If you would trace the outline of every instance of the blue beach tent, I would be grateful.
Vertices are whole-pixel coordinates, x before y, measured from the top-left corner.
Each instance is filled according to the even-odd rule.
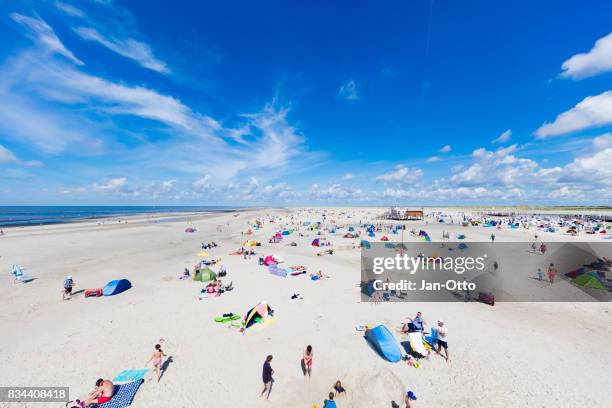
[[[121,279],[117,280],[114,280],[110,282],[104,287],[102,291],[104,296],[112,296],[123,292],[131,288],[132,286],[130,281],[126,279]]]
[[[365,338],[370,344],[382,357],[391,362],[397,362],[401,360],[401,352],[400,347],[393,335],[384,325],[380,325],[365,332]]]

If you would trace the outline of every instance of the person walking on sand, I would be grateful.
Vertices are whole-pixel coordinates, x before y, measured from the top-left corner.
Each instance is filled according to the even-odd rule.
[[[167,356],[166,355],[161,348],[161,344],[156,344],[155,349],[150,358],[147,362],[147,364],[152,361],[156,371],[157,377],[157,381],[159,382],[161,378],[161,369],[163,358]]]
[[[436,353],[440,355],[441,348],[444,348],[445,358],[448,363],[449,361],[448,342],[447,337],[448,339],[448,329],[445,325],[443,320],[438,320],[438,325],[437,330],[438,336]]]
[[[542,255],[544,255],[547,249],[547,247],[543,242],[540,246],[540,253],[541,251]]]
[[[490,237],[491,238],[491,242],[494,243],[495,239],[495,235],[493,232]]]
[[[557,274],[557,270],[553,263],[552,262],[549,266],[548,271],[548,275],[549,281],[551,285],[554,284],[554,281]]]
[[[266,399],[270,399],[269,398],[272,388],[274,381],[273,377],[274,371],[270,364],[273,358],[273,355],[268,355],[263,365],[262,377],[264,385],[264,388],[260,395],[261,398],[267,390],[267,394]]]
[[[538,268],[537,272],[538,278],[539,281],[543,281],[544,277],[544,273],[541,268]]]
[[[303,355],[301,362],[302,370],[305,378],[307,376],[309,380],[311,377],[312,370],[313,356],[312,346],[308,345]]]
[[[62,300],[66,300],[71,298],[73,286],[75,285],[75,283],[72,277],[73,276],[67,276],[64,281],[63,286]]]

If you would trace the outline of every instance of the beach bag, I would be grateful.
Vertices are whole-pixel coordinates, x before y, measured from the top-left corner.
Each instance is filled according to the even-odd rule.
[[[103,293],[102,292],[102,288],[98,288],[94,289],[86,289],[84,293],[85,298],[90,297],[101,297]]]
[[[492,306],[494,306],[495,302],[495,297],[492,293],[484,292],[479,292],[478,295],[478,300],[479,302],[488,304]]]

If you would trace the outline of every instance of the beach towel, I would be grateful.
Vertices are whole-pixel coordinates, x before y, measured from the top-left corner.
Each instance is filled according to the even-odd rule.
[[[410,346],[413,351],[423,356],[427,356],[428,352],[425,347],[422,336],[421,332],[414,332],[408,333],[408,337]]]
[[[129,406],[133,401],[134,397],[144,380],[139,380],[131,382],[125,384],[115,385],[114,394],[111,400],[105,403],[98,405],[92,405],[89,407],[106,408],[123,408]]]
[[[113,383],[123,383],[135,381],[144,379],[144,375],[150,370],[145,368],[146,369],[132,369],[123,371],[113,378]]]

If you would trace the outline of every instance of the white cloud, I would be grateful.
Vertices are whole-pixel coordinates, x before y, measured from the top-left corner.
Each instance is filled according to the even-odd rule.
[[[130,38],[120,38],[106,37],[100,33],[95,28],[89,27],[78,27],[73,30],[85,40],[96,42],[122,56],[135,61],[139,64],[144,67],[160,73],[167,74],[171,72],[166,64],[155,57],[149,45],[143,42]]]
[[[81,194],[87,192],[87,189],[84,187],[76,187],[72,188],[63,188],[59,190],[60,194],[70,195],[73,194]]]
[[[404,183],[413,182],[417,180],[423,176],[423,171],[419,169],[415,168],[409,168],[402,165],[397,165],[395,171],[389,172],[375,178],[378,180],[386,182],[391,182]]]
[[[170,179],[172,180],[167,180],[162,182],[161,185],[161,190],[166,193],[172,191],[175,187],[177,183],[177,180],[175,179]]]
[[[77,8],[72,5],[59,1],[55,1],[54,6],[66,14],[72,17],[77,17],[81,18],[85,16],[85,13],[81,10]]]
[[[512,132],[510,128],[502,133],[498,137],[493,140],[492,141],[493,144],[498,144],[507,142],[511,137],[512,136]]]
[[[443,153],[447,153],[451,151],[451,147],[450,145],[447,145],[443,146],[443,147],[439,149],[439,152]]]
[[[9,16],[16,22],[27,28],[29,36],[50,52],[59,54],[67,58],[78,65],[84,65],[84,63],[80,60],[70,51],[66,48],[57,36],[54,31],[46,22],[39,18],[34,18],[15,13],[13,13]]]
[[[193,187],[199,190],[203,190],[209,188],[210,184],[211,176],[207,174],[201,178],[197,180],[193,183]]]
[[[607,91],[599,95],[590,96],[578,103],[574,108],[562,113],[551,123],[544,123],[535,133],[537,138],[542,139],[565,134],[591,128],[612,124],[612,91]]]
[[[0,144],[0,164],[14,164],[27,166],[31,166],[33,167],[42,165],[42,163],[38,161],[25,161],[21,160],[10,150],[4,146]]]
[[[590,156],[576,158],[569,164],[565,168],[566,172],[564,176],[573,181],[579,182],[583,182],[587,181],[591,184],[595,182],[598,182],[604,185],[612,186],[612,147],[608,147]]]
[[[338,96],[346,100],[351,101],[355,101],[360,99],[360,96],[358,84],[352,79],[343,82],[339,90]]]
[[[363,199],[365,196],[361,189],[358,189],[344,186],[336,183],[327,188],[316,188],[312,193],[312,197],[319,200],[348,200]]]
[[[346,173],[342,178],[344,180],[352,180],[354,177],[354,175],[350,173]]]
[[[427,162],[437,162],[442,160],[441,157],[437,156],[432,156],[427,159]]]
[[[131,196],[135,197],[140,195],[139,191],[132,190],[128,188],[128,181],[126,177],[118,177],[116,178],[109,179],[100,183],[94,183],[92,187],[97,192],[103,194],[115,194],[127,196]]]
[[[593,47],[589,52],[577,54],[573,56],[562,64],[562,77],[568,77],[577,80],[593,76],[602,73],[612,71],[612,33],[598,39]]]

